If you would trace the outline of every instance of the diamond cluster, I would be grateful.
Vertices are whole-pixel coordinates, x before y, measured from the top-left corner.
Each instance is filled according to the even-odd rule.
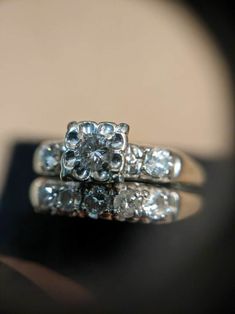
[[[179,205],[179,196],[177,193],[164,188],[159,188],[140,183],[123,183],[106,185],[72,182],[67,182],[63,183],[57,180],[48,180],[40,181],[33,185],[37,187],[36,191],[37,199],[33,205],[41,211],[48,211],[59,214],[86,216],[97,219],[99,217],[119,220],[121,221],[128,220],[132,221],[141,220],[148,222],[153,221],[164,221],[167,219],[172,218],[177,214]]]
[[[93,180],[98,181],[118,181],[122,180],[124,161],[124,154],[127,144],[127,137],[129,129],[128,125],[123,123],[117,125],[114,123],[109,122],[97,123],[89,121],[90,122],[74,122],[69,124],[64,143],[65,149],[61,161],[61,178],[66,180],[71,179],[79,181],[89,181]]]

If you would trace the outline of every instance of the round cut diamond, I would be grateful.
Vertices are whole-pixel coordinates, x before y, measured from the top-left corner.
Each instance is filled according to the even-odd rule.
[[[110,155],[106,143],[107,142],[105,137],[99,134],[94,135],[84,135],[82,140],[78,147],[78,153],[76,161],[75,170],[77,175],[80,176],[84,174],[84,171],[88,172],[92,174],[96,173],[96,176],[100,174],[101,179],[107,179],[103,172],[107,172],[110,161]]]
[[[51,180],[46,183],[41,185],[39,191],[38,198],[40,207],[46,209],[50,208],[53,213],[60,211],[61,213],[66,212],[72,212],[79,209],[81,201],[81,192],[79,183],[73,182],[67,182],[66,184],[56,181]]]
[[[143,167],[147,174],[151,175],[152,176],[163,178],[164,177],[168,177],[170,174],[173,167],[173,158],[169,151],[162,149],[153,148],[146,153]]]
[[[69,208],[70,210],[73,203],[73,192],[68,189],[62,189],[64,190],[60,190],[58,196],[58,207],[64,206],[63,207],[63,209],[68,210]]]
[[[41,186],[39,190],[38,198],[41,209],[42,208],[46,209],[50,207],[54,207],[56,206],[56,202],[57,192],[53,187],[49,185],[44,185],[46,186]]]
[[[48,171],[48,172],[52,171],[56,171],[54,170],[59,167],[60,161],[60,150],[55,146],[57,145],[49,145],[51,146],[45,145],[41,150],[41,154],[40,158],[41,162],[41,166],[44,171]]]
[[[145,212],[146,216],[154,220],[164,219],[167,215],[171,214],[176,213],[177,209],[177,201],[174,196],[169,192],[167,192],[163,190],[160,190],[150,194],[144,203],[143,207]]]
[[[65,152],[63,153],[61,165],[61,178],[63,179],[72,178],[80,181],[91,180],[91,178],[98,181],[112,181],[119,172],[123,170],[124,156],[124,150],[126,146],[126,141],[127,133],[121,133],[121,129],[117,131],[117,125],[109,122],[105,122],[98,124],[94,122],[87,122],[73,123],[69,124],[67,133],[65,137]]]
[[[120,191],[120,193],[114,197],[114,210],[117,215],[121,218],[129,218],[133,217],[136,213],[136,212],[140,211],[142,204],[142,198],[138,195],[137,195],[135,190],[128,189],[126,190]]]
[[[59,208],[62,212],[64,211],[69,212],[79,209],[81,201],[81,191],[78,184],[74,182],[68,182],[65,186],[61,186],[59,189],[58,195],[57,198],[57,208]]]
[[[109,207],[111,200],[110,193],[110,189],[104,186],[100,186],[96,185],[94,186],[93,186],[89,189],[85,190],[84,195],[83,204],[82,202],[82,207],[87,213],[89,217],[96,219],[103,213],[109,209]]]

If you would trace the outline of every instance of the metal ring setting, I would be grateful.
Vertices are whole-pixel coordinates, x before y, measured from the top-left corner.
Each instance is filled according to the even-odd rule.
[[[197,212],[201,207],[202,201],[200,195],[167,188],[154,186],[149,184],[129,182],[110,184],[99,184],[79,182],[66,182],[56,179],[37,178],[32,184],[30,190],[30,196],[31,202],[36,212],[63,215],[74,217],[81,217],[100,218],[110,220],[150,223],[168,223],[185,218]]]
[[[177,150],[164,147],[154,147],[129,144],[128,140],[129,126],[124,123],[117,124],[109,122],[96,123],[91,121],[69,123],[64,141],[50,142],[45,142],[40,145],[36,151],[34,157],[34,168],[37,173],[41,175],[45,175],[60,176],[62,180],[67,181],[106,182],[123,182],[127,180],[135,181],[166,182],[177,182],[190,184],[201,185],[205,179],[204,171],[197,162],[187,155]]]

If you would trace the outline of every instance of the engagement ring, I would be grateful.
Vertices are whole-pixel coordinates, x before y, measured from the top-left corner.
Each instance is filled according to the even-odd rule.
[[[164,183],[171,182],[176,182],[197,185],[201,185],[205,179],[205,175],[203,170],[199,163],[186,154],[175,149],[161,146],[152,147],[143,145],[129,144],[128,140],[129,126],[124,123],[117,124],[109,122],[96,123],[91,121],[85,121],[81,122],[71,122],[68,126],[64,141],[53,142],[43,142],[38,148],[35,153],[34,160],[34,168],[37,173],[44,176],[58,176],[65,181],[112,182],[136,181]]]

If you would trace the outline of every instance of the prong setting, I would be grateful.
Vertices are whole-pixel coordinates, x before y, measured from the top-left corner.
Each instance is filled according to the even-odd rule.
[[[164,188],[156,187],[141,183],[126,182],[126,183],[111,184],[72,182],[64,182],[59,180],[53,179],[38,178],[32,183],[30,191],[30,198],[36,212],[38,212],[72,216],[85,217],[87,216],[94,219],[100,218],[112,220],[136,222],[138,221],[146,223],[153,222],[169,222],[175,220],[179,211],[180,200],[180,196],[178,192]]]
[[[115,181],[116,173],[119,173],[119,176],[124,176],[123,172],[124,164],[124,157],[125,151],[128,141],[127,137],[129,128],[126,124],[121,124],[117,125],[111,122],[104,122],[98,123],[91,121],[83,121],[78,123],[74,122],[69,124],[64,143],[65,151],[62,155],[61,160],[61,178],[64,180],[90,181],[107,182],[111,182]]]

